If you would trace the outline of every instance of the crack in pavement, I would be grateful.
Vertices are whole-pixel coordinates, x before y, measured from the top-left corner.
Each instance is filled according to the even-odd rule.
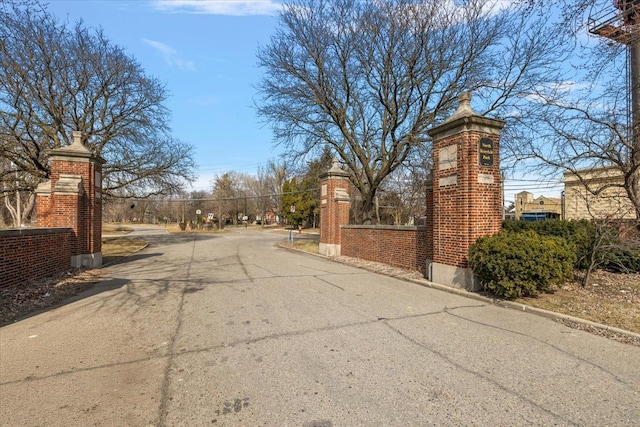
[[[340,289],[341,291],[345,291],[345,289],[341,287],[322,278],[321,277],[320,275],[315,275],[311,277],[313,277],[319,280],[320,281],[325,283],[336,288]]]
[[[167,400],[168,374],[171,370],[171,365],[174,357],[190,354],[194,354],[255,343],[270,340],[307,335],[322,332],[333,331],[355,327],[370,325],[384,321],[402,320],[406,319],[424,317],[445,313],[444,309],[438,311],[426,313],[414,314],[390,318],[378,317],[367,321],[346,323],[339,325],[308,329],[267,335],[250,339],[234,341],[206,347],[187,350],[175,351],[175,344],[177,336],[181,327],[181,322],[178,318],[178,324],[171,341],[165,354],[116,363],[92,366],[79,369],[73,369],[62,371],[48,375],[35,377],[31,376],[21,379],[0,383],[0,387],[11,384],[44,380],[57,377],[117,366],[124,366],[132,364],[160,359],[168,358],[167,365],[165,369],[165,377],[161,391],[163,396],[161,406],[166,409]],[[179,317],[182,313],[182,306],[179,309]],[[188,290],[182,294],[184,295],[188,294]],[[183,301],[179,304],[182,305]]]
[[[580,425],[542,406],[531,399],[522,395],[515,390],[513,390],[501,384],[492,378],[481,373],[465,367],[443,353],[424,344],[406,334],[389,324],[388,320],[381,321],[390,329],[409,342],[433,354],[445,362],[458,369],[492,384],[499,389],[524,401],[544,412],[556,418],[561,420],[569,425],[578,426]],[[441,313],[448,314],[448,311],[443,310]],[[452,308],[457,309],[458,307]]]
[[[627,382],[620,378],[615,374],[592,362],[569,352],[553,344],[547,342],[540,339],[524,333],[507,329],[502,327],[489,324],[475,320],[470,319],[460,315],[452,313],[451,310],[445,310],[445,313],[456,318],[475,324],[509,333],[514,335],[523,336],[537,342],[554,349],[556,351],[569,357],[570,358],[589,365],[605,373],[617,382],[634,391],[633,384]],[[456,307],[454,310],[466,307]]]
[[[479,308],[486,307],[486,303],[482,305],[464,305],[452,307],[445,307],[441,310],[433,312],[398,316],[391,318],[381,317],[361,322],[354,322],[338,325],[274,334],[205,347],[187,350],[176,351],[175,342],[181,328],[182,307],[179,308],[179,319],[170,345],[166,354],[117,363],[64,371],[55,374],[39,377],[29,377],[19,380],[2,383],[0,387],[16,383],[37,381],[94,370],[107,368],[115,366],[123,366],[160,359],[167,359],[161,393],[158,418],[156,425],[166,425],[166,418],[168,414],[170,375],[175,358],[184,355],[201,353],[258,343],[263,341],[302,336],[316,333],[332,331],[381,323],[398,335],[409,342],[435,355],[442,360],[458,369],[492,384],[499,389],[520,399],[570,425],[579,425],[564,417],[546,408],[529,398],[481,373],[465,367],[443,353],[429,346],[406,334],[392,325],[392,322],[441,314],[445,314],[486,327],[498,329],[502,331],[527,337],[536,340],[578,360],[591,364],[592,363],[565,352],[553,345],[544,342],[525,334],[471,320],[459,315],[454,314],[453,311],[469,308]],[[616,376],[611,375],[619,381]]]
[[[256,337],[249,339],[244,339],[201,348],[181,351],[176,355],[191,354],[198,353],[227,348],[233,348],[239,346],[270,340],[276,340],[282,338],[294,337],[308,335],[321,332],[334,331],[356,327],[371,325],[377,323],[389,321],[401,320],[414,318],[425,317],[447,313],[443,310],[433,312],[407,315],[390,318],[377,317],[368,321],[346,323],[338,325],[279,333],[267,335],[260,337]]]
[[[160,398],[156,425],[161,426],[166,425],[166,420],[168,413],[170,379],[170,375],[176,354],[175,351],[176,342],[182,328],[182,320],[184,312],[184,305],[186,293],[186,285],[181,295],[180,301],[177,308],[176,325],[174,332],[169,341],[167,362],[164,371],[163,379],[160,394]],[[196,244],[197,239],[192,239],[192,252],[186,269],[185,280],[188,281],[191,272],[191,268],[194,261]]]
[[[98,370],[121,366],[125,366],[152,361],[169,357],[171,355],[167,353],[163,355],[153,356],[131,360],[88,367],[79,369],[73,368],[48,375],[38,376],[33,376],[31,375],[24,378],[0,383],[0,387],[21,383],[35,382],[45,380],[76,374]]]

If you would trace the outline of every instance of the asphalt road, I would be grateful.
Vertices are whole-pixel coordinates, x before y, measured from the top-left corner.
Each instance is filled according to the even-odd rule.
[[[273,247],[283,235],[240,229],[210,236],[158,234],[158,229],[146,230],[151,247],[106,270],[103,282],[75,301],[0,329],[0,426],[31,426],[331,426],[524,425],[637,426],[640,419],[640,349],[569,328],[533,314],[503,308],[306,255]]]

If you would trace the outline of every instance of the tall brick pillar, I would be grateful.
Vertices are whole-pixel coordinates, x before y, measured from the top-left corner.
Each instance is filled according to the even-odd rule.
[[[459,98],[460,104],[456,112],[442,124],[427,131],[433,139],[433,160],[434,164],[432,197],[433,203],[433,258],[427,261],[427,278],[436,283],[454,286],[470,290],[478,290],[479,286],[468,265],[468,249],[479,237],[494,234],[500,231],[502,214],[502,200],[499,152],[499,142],[500,130],[504,127],[505,121],[480,116],[470,108],[470,94],[464,93]]]
[[[338,160],[334,158],[332,167],[326,172],[320,176],[321,180],[320,203],[320,234],[319,253],[328,256],[340,256],[341,234],[340,226],[345,225],[349,223],[349,215],[350,203],[349,190],[350,186],[349,179],[349,174],[340,168],[338,164]]]
[[[36,191],[37,226],[42,227],[64,227],[73,229],[75,238],[72,244],[71,265],[75,267],[85,266],[92,268],[98,267],[102,264],[101,243],[102,219],[102,166],[106,160],[94,155],[83,145],[81,131],[73,133],[73,143],[66,147],[50,150],[50,165],[51,171],[50,180],[39,185]]]

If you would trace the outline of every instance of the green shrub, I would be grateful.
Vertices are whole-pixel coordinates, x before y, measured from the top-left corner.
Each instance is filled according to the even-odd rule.
[[[573,246],[568,244],[563,238],[552,236],[541,236],[533,230],[518,232],[502,232],[493,236],[481,237],[470,249],[470,265],[484,287],[489,289],[498,296],[506,298],[516,298],[526,296],[533,296],[549,290],[552,286],[561,284],[571,277],[576,258]]]
[[[542,236],[555,236],[563,238],[572,246],[576,256],[576,261],[573,268],[582,269],[586,269],[589,265],[589,256],[593,246],[596,235],[596,227],[591,221],[584,220],[574,220],[568,221],[564,220],[526,221],[507,221],[503,222],[503,230],[517,232],[532,230]]]
[[[624,245],[619,245],[621,246],[613,248],[607,252],[602,263],[602,268],[608,271],[619,273],[636,273],[640,272],[640,250],[636,247],[624,247]]]

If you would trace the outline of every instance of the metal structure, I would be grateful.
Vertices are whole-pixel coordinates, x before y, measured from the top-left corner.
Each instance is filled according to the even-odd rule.
[[[634,146],[640,145],[640,0],[616,0],[612,6],[589,17],[588,28],[590,33],[626,45],[629,53],[628,70],[629,93],[630,97],[628,104],[631,114],[631,136]]]
[[[618,0],[620,5],[617,9],[613,6],[604,10],[595,13],[589,17],[588,26],[589,32],[595,35],[607,38],[622,44],[630,45],[636,42],[640,39],[640,1],[636,0]]]

